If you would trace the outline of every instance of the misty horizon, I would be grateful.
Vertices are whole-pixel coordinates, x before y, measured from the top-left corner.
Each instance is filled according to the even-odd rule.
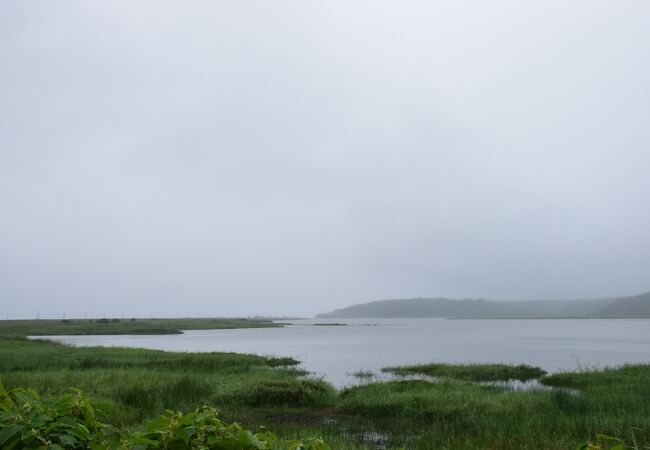
[[[266,3],[82,2],[7,2],[0,5],[0,241],[0,318],[201,317],[291,316],[306,317],[363,302],[395,298],[483,298],[497,301],[584,299],[630,296],[649,291],[650,245],[650,126],[650,4],[643,2],[545,2],[525,5],[506,1],[469,5],[415,1],[397,7],[391,2]]]
[[[186,316],[176,314],[162,315],[152,312],[148,315],[118,315],[112,316],[105,314],[90,315],[86,313],[82,315],[70,316],[64,311],[58,313],[51,309],[45,311],[45,315],[39,310],[32,316],[25,314],[12,317],[9,312],[5,312],[5,316],[0,319],[11,320],[40,319],[44,320],[59,319],[65,320],[82,319],[120,319],[124,320],[135,319],[194,318],[208,318],[212,317],[231,318],[268,319],[274,319],[279,320],[293,318],[317,318],[326,313],[344,310],[351,307],[373,304],[389,301],[402,301],[406,304],[410,300],[448,300],[460,302],[467,301],[477,301],[504,304],[534,303],[545,302],[556,303],[577,302],[596,303],[600,300],[609,300],[626,299],[641,296],[649,296],[650,292],[645,292],[634,295],[628,295],[604,298],[556,299],[531,299],[505,300],[481,298],[448,298],[431,296],[422,297],[364,300],[350,303],[341,308],[337,308],[330,311],[321,311],[311,316],[300,316],[296,314],[272,314],[224,315],[212,316],[208,315]]]

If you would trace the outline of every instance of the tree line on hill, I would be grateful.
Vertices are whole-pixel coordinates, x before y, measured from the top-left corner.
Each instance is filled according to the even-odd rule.
[[[482,318],[650,318],[650,292],[634,296],[584,300],[497,301],[478,299],[420,298],[383,300],[354,305],[326,313],[318,314],[316,318]]]

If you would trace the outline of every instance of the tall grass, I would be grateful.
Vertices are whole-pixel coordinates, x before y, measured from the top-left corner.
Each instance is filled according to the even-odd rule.
[[[272,407],[281,406],[308,407],[331,406],[336,402],[336,393],[332,386],[321,380],[280,380],[276,381],[261,381],[250,385],[246,385],[224,397],[223,401],[257,407],[262,406]]]
[[[202,371],[225,373],[239,373],[247,371],[254,367],[276,367],[296,365],[300,362],[292,358],[265,357],[254,355],[220,352],[192,353],[123,348],[99,347],[71,347],[40,340],[31,341],[21,337],[0,338],[0,372],[15,371],[56,370],[60,369],[71,370],[138,368],[157,370]]]
[[[80,388],[99,400],[99,409],[105,413],[108,421],[131,426],[167,408],[193,409],[204,404],[233,404],[239,400],[243,392],[255,392],[263,383],[284,382],[297,383],[297,378],[305,373],[291,367],[299,362],[293,359],[230,353],[181,353],[139,349],[93,347],[70,347],[43,341],[33,341],[14,337],[0,340],[0,379],[8,388],[19,387],[32,387],[49,396],[62,394],[72,386]],[[309,385],[297,384],[299,390],[309,391]]]
[[[636,440],[641,446],[650,444],[650,365],[640,365],[584,374],[566,374],[548,377],[543,381],[565,387],[583,387],[581,391],[563,389],[549,390],[512,391],[505,388],[468,382],[449,380],[438,382],[418,380],[373,383],[346,389],[341,394],[341,409],[359,420],[365,418],[376,427],[388,432],[395,447],[409,441],[408,449],[449,448],[548,449],[575,448],[575,444],[603,433],[626,438],[630,442],[632,429]]]

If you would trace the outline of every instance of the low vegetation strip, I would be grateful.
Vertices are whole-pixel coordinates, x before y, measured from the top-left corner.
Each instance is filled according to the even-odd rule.
[[[180,334],[184,330],[233,329],[240,328],[258,328],[281,327],[283,324],[268,320],[256,319],[192,318],[170,319],[132,319],[104,318],[102,319],[24,320],[6,320],[0,321],[0,335],[30,336],[51,335],[97,335],[152,334]]]
[[[381,369],[384,372],[402,375],[424,375],[434,377],[446,377],[460,380],[479,381],[501,381],[514,380],[525,381],[539,378],[547,373],[542,368],[525,365],[485,364],[464,364],[460,365],[444,364],[422,364],[420,365],[389,367]]]
[[[285,357],[268,357],[244,354],[217,352],[194,353],[108,347],[72,347],[42,340],[29,340],[23,337],[0,337],[0,373],[29,374],[62,371],[128,369],[148,370],[154,373],[178,372],[183,373],[237,374],[250,372],[256,368],[267,367],[284,367],[297,365],[300,361]]]

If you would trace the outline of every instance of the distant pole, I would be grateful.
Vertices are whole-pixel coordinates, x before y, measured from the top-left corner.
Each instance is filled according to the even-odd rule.
[[[39,320],[40,318],[40,311],[37,311],[36,320]]]

